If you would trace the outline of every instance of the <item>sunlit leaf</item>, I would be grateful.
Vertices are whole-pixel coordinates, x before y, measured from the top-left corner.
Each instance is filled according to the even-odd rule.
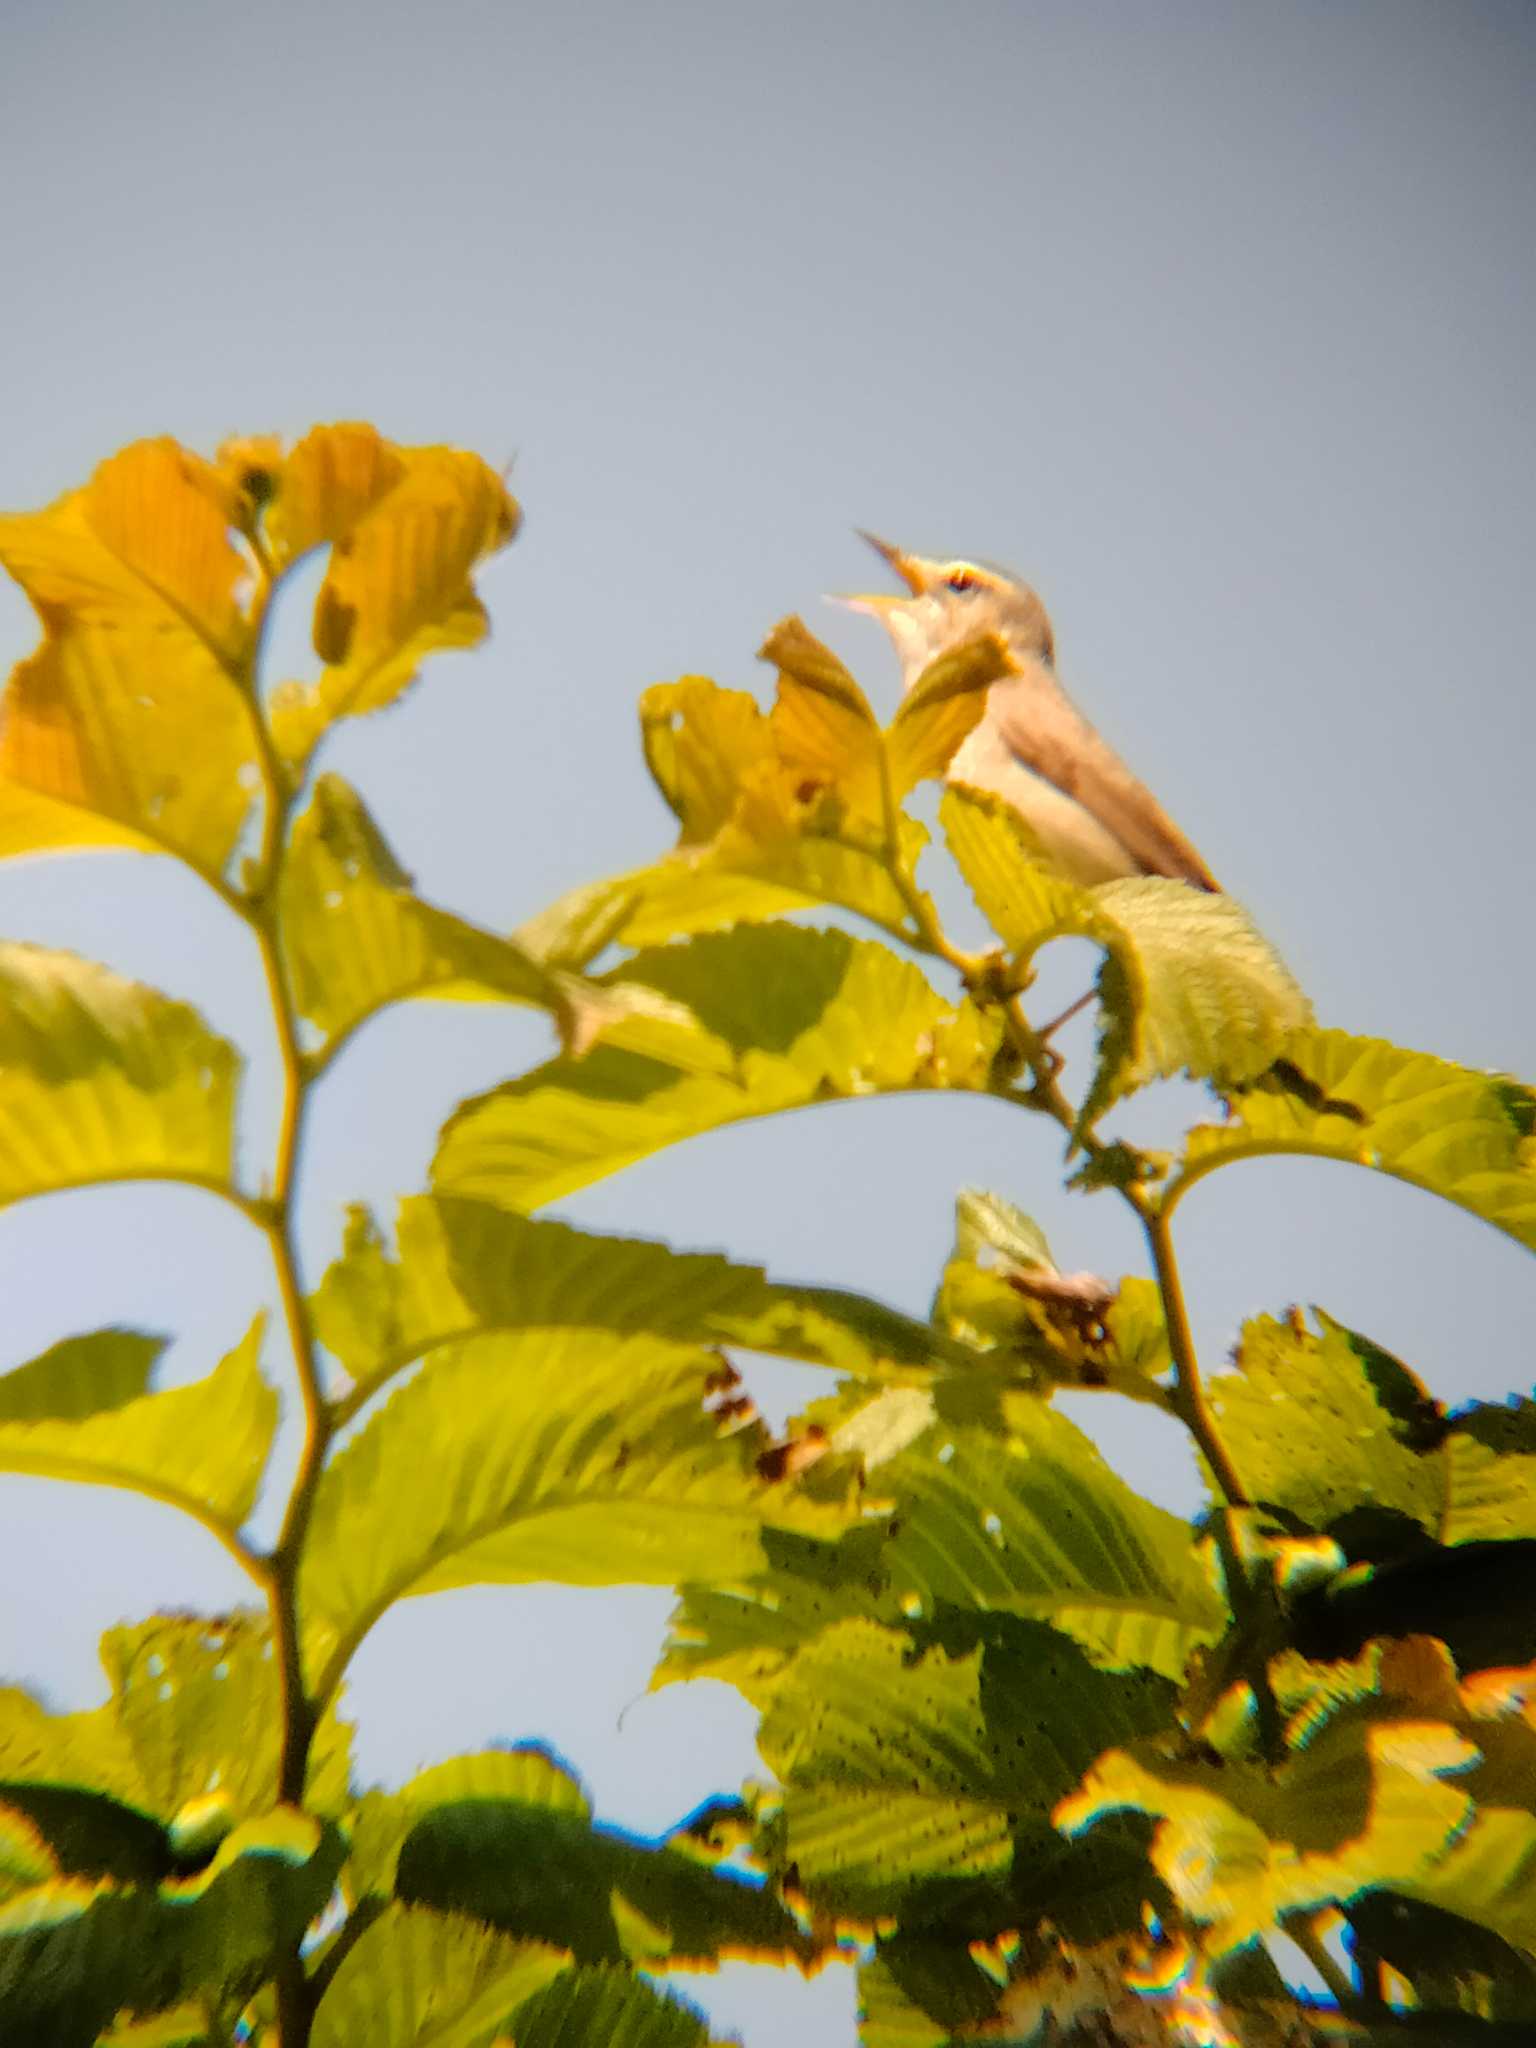
[[[417,995],[504,998],[557,1007],[562,998],[553,976],[519,946],[419,900],[356,792],[338,776],[324,775],[316,782],[309,806],[296,821],[282,877],[281,929],[296,1006],[332,1043],[386,1004]]]
[[[1247,1081],[1270,1064],[1288,1035],[1309,1020],[1310,1007],[1291,976],[1235,900],[1161,877],[1142,877],[1083,888],[1065,878],[1046,861],[1027,827],[1010,806],[980,792],[951,788],[942,800],[941,815],[948,842],[982,910],[1012,956],[1026,964],[1051,939],[1079,936],[1105,949],[1098,987],[1103,1010],[1097,1071],[1082,1110],[1085,1123],[1100,1115],[1120,1096],[1152,1080],[1182,1072],[1223,1084]]]
[[[145,2019],[121,2021],[108,2032],[99,2037],[99,2048],[205,2048],[209,2040],[207,2010],[201,2000],[181,2004],[174,2010]]]
[[[1293,1323],[1257,1317],[1245,1324],[1234,1360],[1236,1371],[1213,1376],[1207,1383],[1209,1400],[1222,1436],[1253,1499],[1289,1510],[1320,1531],[1362,1505],[1388,1507],[1436,1529],[1444,1502],[1444,1478],[1438,1457],[1425,1456],[1373,1384],[1371,1349],[1338,1324],[1326,1321],[1319,1335]],[[1420,1387],[1418,1397],[1434,1414]]]
[[[996,1023],[965,1004],[957,1010],[941,1000],[917,969],[874,944],[787,926],[748,927],[643,954],[626,964],[625,979],[682,1003],[699,1021],[700,1033],[687,1066],[602,1047],[584,1060],[559,1060],[463,1106],[446,1125],[433,1171],[439,1192],[477,1196],[523,1210],[539,1207],[679,1139],[738,1120],[825,1099],[940,1086],[984,1087],[997,1041]]]
[[[884,1377],[896,1369],[965,1369],[971,1356],[924,1324],[864,1297],[836,1289],[772,1283],[760,1269],[711,1254],[676,1252],[659,1242],[591,1234],[463,1198],[420,1196],[402,1201],[396,1225],[397,1255],[388,1254],[364,1211],[353,1211],[343,1256],[329,1268],[313,1301],[317,1333],[363,1387],[438,1344],[482,1331],[568,1326],[705,1344],[730,1344],[816,1363],[862,1377]]]
[[[17,1688],[0,1692],[0,1779],[87,1787],[154,1816],[162,1827],[187,1826],[196,1802],[220,1801],[228,1824],[217,1831],[222,1840],[232,1824],[268,1812],[275,1797],[281,1730],[277,1673],[265,1619],[244,1611],[213,1618],[169,1614],[107,1632],[102,1641],[102,1659],[112,1691],[103,1707],[57,1715]],[[332,1713],[325,1715],[312,1752],[306,1800],[317,1813],[337,1815],[348,1802],[347,1732]]]
[[[280,750],[295,766],[305,759],[322,730],[341,717],[367,714],[393,703],[414,681],[423,660],[432,652],[477,645],[487,633],[487,617],[470,581],[475,564],[513,538],[520,514],[500,479],[475,456],[448,447],[391,449],[401,468],[387,489],[376,488],[392,464],[365,453],[350,476],[340,474],[356,460],[351,452],[336,462],[325,452],[309,463],[287,546],[331,535],[331,560],[316,601],[312,638],[325,670],[313,687],[285,686],[272,700],[272,730]],[[335,526],[350,513],[356,521],[339,533]]]
[[[980,1656],[951,1659],[938,1649],[915,1661],[904,1635],[853,1619],[835,1625],[802,1652],[778,1686],[758,1734],[761,1753],[783,1782],[788,1853],[808,1889],[854,1909],[889,1910],[905,1888],[926,1877],[995,1871],[1008,1863],[1012,1849],[1007,1790],[1000,1786],[980,1702]]]
[[[907,904],[878,856],[802,829],[794,818],[764,815],[766,802],[759,807],[753,831],[732,823],[696,855],[686,849],[624,879],[634,886],[633,904],[617,936],[628,946],[653,946],[678,936],[717,931],[736,924],[770,920],[822,905],[850,910],[892,931],[903,927]],[[927,835],[914,820],[902,820],[901,837],[910,858],[915,860]]]
[[[0,943],[0,1203],[59,1188],[134,1176],[202,1178],[226,1183],[231,1172],[237,1055],[192,1009],[76,956],[18,943]]]
[[[277,567],[286,568],[312,548],[344,540],[361,518],[386,497],[407,472],[407,453],[384,440],[373,427],[358,422],[316,426],[272,465],[268,486],[271,501],[265,515],[265,529]]]
[[[985,634],[944,652],[924,669],[902,701],[886,737],[893,793],[898,801],[922,780],[943,775],[957,750],[985,713],[989,686],[1010,672],[1013,666],[1004,643],[996,634]]]
[[[1112,947],[1099,986],[1111,1018],[1121,1003],[1129,1003],[1128,1042],[1122,1061],[1116,1061],[1113,1026],[1100,1050],[1104,1065],[1095,1083],[1095,1107],[1152,1080],[1183,1072],[1222,1085],[1247,1081],[1268,1067],[1289,1035],[1311,1021],[1311,1006],[1297,983],[1239,903],[1227,895],[1202,891],[1166,877],[1150,876],[1109,881],[1090,891],[1097,909],[1124,938]]]
[[[764,1523],[835,1530],[847,1516],[757,1477],[754,1464],[765,1439],[756,1427],[725,1435],[705,1402],[719,1362],[716,1355],[650,1339],[616,1339],[593,1330],[541,1331],[481,1338],[438,1350],[423,1373],[399,1391],[326,1469],[318,1487],[300,1587],[313,1667],[334,1676],[379,1615],[396,1599],[467,1584],[558,1580],[574,1584],[667,1583],[719,1569],[750,1572],[760,1561]]]
[[[1008,952],[1025,962],[1054,937],[1079,936],[1107,946],[1115,935],[1110,921],[1097,909],[1092,891],[1073,882],[1054,869],[1020,815],[997,797],[964,786],[946,789],[938,813],[947,844],[980,909]]]
[[[881,779],[883,745],[879,726],[860,686],[839,659],[794,616],[775,626],[760,650],[761,657],[779,670],[776,701],[768,721],[777,757],[807,799],[823,790],[833,793],[840,808],[855,818],[878,824],[882,817]]]
[[[680,844],[698,847],[713,839],[734,813],[743,782],[760,770],[772,771],[779,763],[770,729],[755,700],[746,692],[724,690],[704,677],[686,677],[675,683],[656,685],[643,694],[640,704],[641,731],[647,764],[660,791],[681,822]]]
[[[791,621],[764,650],[793,664],[781,673],[780,701],[766,717],[747,693],[726,691],[698,676],[651,689],[641,701],[642,730],[649,767],[682,826],[678,853],[622,879],[635,895],[627,917],[614,934],[630,945],[652,945],[677,935],[781,916],[818,903],[845,907],[892,929],[907,924],[907,901],[885,866],[886,822],[880,792],[880,734],[861,692],[834,656]],[[894,819],[903,858],[910,870],[927,840],[915,819]]]
[[[1056,1823],[1071,1830],[1108,1810],[1130,1808],[1159,1816],[1153,1859],[1185,1914],[1209,1927],[1214,1947],[1224,1951],[1276,1926],[1281,1915],[1349,1897],[1367,1885],[1411,1886],[1428,1873],[1466,1826],[1472,1801],[1450,1780],[1476,1757],[1476,1751],[1449,1727],[1419,1720],[1363,1722],[1346,1718],[1322,1730],[1276,1777],[1256,1765],[1167,1756],[1151,1746],[1108,1754],[1088,1774],[1080,1791],[1057,1807]]]
[[[1226,1612],[1186,1524],[1139,1496],[1107,1466],[1085,1433],[1029,1393],[1000,1393],[1002,1431],[966,1421],[963,1383],[950,1382],[935,1388],[941,1419],[880,1473],[878,1491],[900,1501],[897,1527],[883,1555],[896,1594],[927,1611],[938,1600],[1047,1620],[1069,1632],[1110,1669],[1143,1664],[1172,1676],[1180,1675],[1192,1647],[1219,1634]]]
[[[1246,1324],[1235,1357],[1236,1372],[1215,1375],[1208,1383],[1209,1400],[1224,1439],[1252,1496],[1295,1515],[1315,1529],[1328,1530],[1366,1509],[1412,1518],[1440,1545],[1536,1537],[1536,1453],[1499,1450],[1499,1435],[1476,1409],[1446,1416],[1408,1369],[1365,1339],[1320,1312],[1316,1334],[1299,1322],[1257,1318]]]
[[[263,1319],[258,1318],[244,1340],[206,1379],[187,1386],[149,1393],[70,1419],[79,1383],[78,1357],[63,1346],[24,1369],[33,1420],[20,1411],[14,1388],[7,1404],[3,1380],[0,1389],[0,1470],[123,1487],[142,1493],[234,1531],[250,1511],[259,1489],[277,1420],[278,1398],[259,1371]]]
[[[484,1925],[417,1906],[393,1905],[364,1932],[342,1961],[317,2010],[312,2037],[316,2048],[405,2048],[477,2048],[490,2040],[512,2011],[564,1969],[568,1959],[557,1950],[531,1942],[513,1940]]]
[[[937,1632],[952,1639],[918,1652],[907,1635],[858,1618],[835,1623],[808,1643],[773,1686],[759,1738],[761,1750],[784,1784],[785,1851],[813,1898],[861,1912],[894,1912],[915,1883],[1006,1868],[1025,1815],[1039,1823],[1101,1751],[1164,1725],[1172,1703],[1172,1686],[1147,1675],[1115,1675],[1098,1670],[1077,1646],[1042,1624],[1001,1617],[977,1625],[955,1614]]]
[[[0,563],[20,582],[43,617],[61,612],[90,626],[133,631],[153,626],[199,639],[229,674],[243,674],[254,642],[254,626],[239,602],[239,591],[250,570],[229,536],[231,501],[215,472],[172,440],[164,438],[134,443],[98,467],[89,484],[38,513],[0,516]]]
[[[587,2048],[587,2044],[603,2043],[605,2048],[719,2048],[703,2019],[690,2007],[658,1992],[625,1969],[594,1967],[565,1972],[524,2004],[514,2016],[513,2034],[517,2048]]]
[[[640,879],[620,877],[575,888],[519,927],[513,935],[514,942],[546,968],[583,972],[622,932],[641,895]]]
[[[266,1619],[245,1611],[213,1617],[163,1616],[107,1631],[100,1648],[112,1694],[106,1707],[97,1711],[111,1720],[132,1754],[136,1790],[145,1806],[168,1821],[187,1820],[196,1801],[217,1801],[234,1823],[266,1813],[275,1803],[282,1732],[279,1680]],[[325,1716],[312,1750],[305,1802],[318,1814],[338,1815],[350,1796],[347,1732],[333,1715]]]
[[[0,856],[96,845],[175,853],[214,878],[222,876],[245,824],[259,780],[249,708],[200,638],[155,624],[81,623],[66,611],[49,619],[49,636],[35,654],[15,667],[0,703]]]
[[[1189,1134],[1184,1171],[1170,1192],[1170,1202],[1212,1168],[1233,1159],[1291,1152],[1328,1157],[1374,1168],[1441,1196],[1536,1250],[1536,1094],[1510,1081],[1342,1031],[1308,1030],[1287,1041],[1282,1058],[1250,1085],[1231,1092],[1231,1120],[1224,1125],[1200,1126]]]

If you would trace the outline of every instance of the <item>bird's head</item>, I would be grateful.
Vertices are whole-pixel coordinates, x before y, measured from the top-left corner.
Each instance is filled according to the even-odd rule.
[[[906,586],[906,596],[884,593],[847,597],[837,600],[849,608],[879,619],[896,645],[907,687],[935,657],[982,633],[997,632],[1017,659],[1033,658],[1053,666],[1054,644],[1050,621],[1039,598],[1030,587],[995,568],[962,559],[934,560],[905,552],[867,532],[863,536]]]

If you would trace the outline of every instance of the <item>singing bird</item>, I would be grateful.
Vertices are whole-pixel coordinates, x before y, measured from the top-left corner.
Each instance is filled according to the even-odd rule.
[[[1084,885],[1137,874],[1176,877],[1210,892],[1220,888],[1201,857],[1148,790],[1072,703],[1055,675],[1053,629],[1040,599],[1030,587],[998,571],[966,561],[929,561],[866,534],[865,538],[898,575],[910,594],[845,597],[841,603],[879,619],[895,643],[907,691],[932,660],[963,641],[989,631],[1002,637],[1018,671],[992,685],[985,715],[954,757],[948,779],[995,793],[1015,808],[1062,868]]]

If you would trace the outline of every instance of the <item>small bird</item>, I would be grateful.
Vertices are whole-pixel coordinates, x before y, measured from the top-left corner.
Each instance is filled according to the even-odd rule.
[[[937,656],[978,634],[996,632],[1013,658],[1017,672],[992,685],[985,715],[956,754],[948,772],[950,781],[996,793],[1020,813],[1047,851],[1074,880],[1089,885],[1124,876],[1157,875],[1181,879],[1214,893],[1220,888],[1196,849],[1068,697],[1054,673],[1054,635],[1045,609],[1033,589],[998,571],[963,560],[934,561],[907,553],[869,534],[862,535],[900,577],[910,594],[858,596],[840,601],[882,621],[896,646],[906,691]]]

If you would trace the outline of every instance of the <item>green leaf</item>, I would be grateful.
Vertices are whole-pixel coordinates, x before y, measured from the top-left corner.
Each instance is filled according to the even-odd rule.
[[[922,780],[943,776],[958,749],[985,713],[989,686],[1014,670],[1003,640],[997,634],[984,634],[943,652],[922,671],[903,700],[887,733],[886,742],[893,792],[898,801]]]
[[[316,1331],[363,1390],[443,1342],[490,1330],[580,1327],[701,1344],[734,1344],[874,1379],[905,1371],[968,1368],[972,1356],[923,1323],[853,1293],[769,1282],[761,1269],[709,1254],[675,1252],[663,1243],[586,1233],[466,1198],[419,1196],[401,1202],[396,1229],[398,1255],[390,1258],[365,1211],[352,1211],[343,1256],[326,1271],[313,1302]]]
[[[1083,889],[1063,877],[1044,859],[1028,828],[1009,805],[979,792],[955,788],[945,793],[940,815],[951,850],[987,919],[1015,959],[1025,965],[1052,939],[1078,936],[1100,946],[1107,956],[1098,982],[1103,1014],[1098,1066],[1081,1114],[1090,1123],[1122,1096],[1152,1080],[1182,1072],[1223,1084],[1247,1081],[1270,1065],[1289,1034],[1308,1022],[1311,1009],[1293,979],[1235,900],[1162,877],[1140,877]]]
[[[937,1943],[917,1944],[899,1941],[882,1943],[873,1958],[859,1966],[860,2048],[947,2048],[958,2027],[987,2020],[996,2008],[999,1986],[985,1978],[969,1956]],[[930,2006],[943,2013],[942,2020],[931,2016]]]
[[[1207,1172],[1234,1159],[1285,1153],[1330,1157],[1373,1168],[1435,1193],[1536,1250],[1536,1094],[1513,1082],[1342,1031],[1308,1030],[1290,1038],[1280,1059],[1250,1085],[1231,1091],[1231,1119],[1226,1125],[1198,1127],[1189,1134],[1183,1170],[1165,1198],[1168,1207]]]
[[[175,2010],[144,2020],[121,2021],[100,2037],[96,2048],[208,2048],[210,2040],[206,2007],[200,1999],[178,2006]]]
[[[1253,1497],[1295,1516],[1314,1529],[1328,1532],[1365,1508],[1411,1517],[1440,1544],[1536,1536],[1536,1455],[1499,1453],[1479,1439],[1476,1416],[1446,1417],[1408,1370],[1356,1334],[1319,1312],[1317,1335],[1295,1322],[1257,1318],[1246,1324],[1235,1357],[1236,1371],[1209,1380],[1208,1397],[1221,1433]]]
[[[237,1054],[189,1008],[70,953],[0,942],[0,1204],[56,1189],[130,1177],[181,1178],[228,1183],[232,1172]]]
[[[664,1654],[651,1680],[652,1690],[680,1680],[710,1676],[732,1685],[760,1711],[770,1702],[778,1682],[802,1647],[838,1621],[859,1618],[897,1629],[906,1625],[900,1606],[891,1597],[880,1554],[887,1530],[871,1520],[832,1544],[768,1531],[764,1544],[770,1567],[752,1577],[731,1581],[719,1574],[710,1581],[684,1585],[672,1614]]]
[[[866,1521],[835,1544],[769,1538],[770,1570],[735,1580],[720,1570],[706,1584],[685,1586],[656,1685],[692,1675],[722,1678],[760,1706],[772,1701],[791,1658],[836,1622],[857,1618],[922,1633],[954,1612],[1040,1620],[1063,1632],[1057,1661],[1083,1650],[1106,1673],[1146,1670],[1181,1679],[1192,1649],[1219,1636],[1227,1615],[1189,1526],[1138,1496],[1106,1466],[1086,1436],[1038,1399],[972,1373],[931,1388],[846,1389],[802,1418],[821,1427],[833,1455],[860,1454],[866,1470]],[[889,1524],[874,1523],[876,1508],[890,1514]]]
[[[586,1816],[512,1798],[475,1797],[434,1806],[423,1813],[400,1851],[396,1884],[400,1898],[488,1923],[520,1938],[541,1940],[570,1951],[580,1964],[627,1960],[635,1966],[697,1968],[730,1959],[809,1965],[819,1950],[767,1888],[711,1868],[681,1849],[635,1842],[612,1830],[594,1827]]]
[[[1225,1609],[1187,1524],[1134,1493],[1107,1465],[1084,1433],[1027,1392],[976,1393],[976,1399],[997,1399],[1001,1429],[968,1422],[960,1382],[935,1389],[940,1411],[935,1426],[878,1473],[878,1491],[898,1501],[897,1527],[883,1555],[894,1591],[907,1612],[930,1611],[935,1601],[1038,1618],[1069,1632],[1110,1670],[1142,1665],[1176,1678],[1194,1645],[1214,1639],[1225,1623]]]
[[[758,1565],[764,1523],[835,1530],[847,1516],[757,1477],[754,1463],[766,1439],[757,1427],[726,1436],[705,1403],[718,1374],[718,1356],[646,1338],[616,1339],[597,1331],[541,1331],[485,1337],[443,1348],[326,1467],[318,1487],[299,1587],[311,1661],[325,1695],[364,1634],[394,1600],[460,1585],[554,1580],[573,1584],[668,1583],[717,1569],[739,1574]]]
[[[1047,1239],[1034,1220],[1005,1198],[979,1189],[962,1190],[956,1201],[956,1233],[953,1257],[979,1264],[997,1264],[1010,1270],[1041,1266],[1056,1270]]]
[[[641,879],[620,877],[575,888],[519,927],[512,941],[545,967],[573,972],[583,972],[622,932],[641,895]]]
[[[941,1000],[917,969],[876,945],[832,933],[783,926],[747,927],[638,955],[625,969],[625,979],[685,1005],[699,1021],[699,1037],[669,1062],[603,1046],[583,1061],[559,1060],[464,1105],[446,1125],[433,1171],[439,1192],[477,1196],[519,1209],[535,1209],[686,1136],[739,1120],[821,1100],[918,1088],[985,1086],[999,1027],[967,1003],[956,1010]]]
[[[207,1820],[213,1801],[229,1823],[261,1816],[274,1804],[281,1735],[279,1683],[265,1617],[239,1611],[215,1619],[169,1614],[106,1632],[100,1649],[111,1692],[105,1705],[83,1713],[52,1714],[21,1690],[0,1691],[0,1779],[89,1787],[187,1834],[200,1805]],[[349,1803],[347,1733],[332,1715],[324,1717],[312,1752],[306,1798],[313,1811],[332,1817]]]
[[[1107,946],[1113,936],[1110,922],[1096,908],[1093,892],[1072,882],[1054,868],[1022,817],[1009,805],[991,794],[964,786],[950,786],[941,799],[939,815],[947,844],[981,911],[1009,954],[1025,963],[1052,938],[1077,935]]]
[[[617,936],[628,946],[651,947],[681,935],[716,931],[735,925],[767,921],[826,904],[849,910],[894,933],[906,929],[907,904],[879,856],[834,838],[763,816],[749,829],[733,824],[697,854],[685,850],[622,879],[634,888],[633,907]],[[915,820],[902,820],[901,837],[907,860],[914,865],[928,836]]]
[[[787,1854],[813,1897],[852,1910],[889,1911],[912,1885],[935,1876],[973,1875],[1005,1868],[1012,1854],[1009,1788],[1000,1785],[980,1701],[980,1654],[952,1660],[937,1648],[914,1660],[908,1638],[866,1620],[838,1622],[803,1650],[777,1685],[758,1734],[761,1754],[783,1782]]]
[[[560,1008],[561,992],[548,970],[512,941],[495,936],[419,900],[356,792],[340,776],[324,775],[316,781],[309,806],[296,822],[282,875],[281,932],[294,1000],[301,1015],[318,1027],[328,1050],[383,1006],[414,996],[513,1000]]]
[[[40,1827],[22,1811],[0,1802],[0,1904],[21,1892],[43,1885],[58,1874],[58,1864]]]
[[[234,1534],[255,1503],[277,1422],[278,1396],[260,1375],[259,1356],[264,1318],[258,1318],[242,1341],[207,1378],[188,1386],[121,1400],[78,1418],[80,1354],[73,1346],[59,1346],[16,1376],[28,1380],[22,1399],[0,1380],[0,1470],[123,1487],[150,1495]]]
[[[0,1376],[0,1426],[11,1422],[78,1421],[122,1406],[146,1393],[150,1375],[169,1340],[123,1329],[108,1329],[61,1341],[29,1363]]]
[[[1022,1821],[1031,1816],[1038,1825],[1102,1750],[1166,1725],[1174,1703],[1171,1685],[1147,1674],[1117,1675],[1098,1670],[1077,1646],[1043,1623],[947,1614],[929,1648],[916,1652],[909,1636],[858,1618],[836,1623],[809,1642],[774,1685],[760,1733],[761,1752],[784,1782],[785,1851],[813,1899],[865,1913],[895,1913],[915,1885],[1007,1868]],[[1030,1856],[1065,1854],[1046,1831]]]
[[[1246,1082],[1268,1068],[1290,1035],[1310,1022],[1311,1005],[1280,959],[1236,900],[1163,877],[1138,877],[1107,882],[1090,891],[1097,909],[1124,938],[1112,946],[1099,985],[1110,1019],[1087,1117],[1151,1080],[1182,1073],[1223,1086]],[[1122,1028],[1126,1041],[1122,1056],[1118,1041]]]
[[[170,1873],[173,1857],[166,1831],[142,1811],[99,1791],[64,1783],[35,1783],[24,1780],[0,1780],[0,1810],[9,1824],[24,1823],[33,1843],[44,1850],[32,1882],[44,1885],[56,1876],[93,1879],[110,1878],[125,1882],[154,1882]],[[22,1874],[13,1858],[10,1876]]]
[[[305,1815],[287,1809],[237,1828],[204,1871],[191,1878],[134,1886],[61,1878],[17,1895],[0,1908],[0,2026],[7,2041],[48,2043],[48,2048],[91,2048],[101,2031],[124,2009],[146,2014],[175,2006],[194,1992],[205,1997],[269,1972],[276,1951],[297,1939],[328,1897],[340,1859],[340,1839]]]
[[[352,1844],[347,1873],[354,1895],[393,1894],[400,1846],[426,1813],[441,1806],[468,1800],[515,1800],[590,1819],[590,1806],[577,1780],[537,1744],[457,1756],[422,1772],[394,1793],[368,1791],[350,1819]]]
[[[627,1971],[614,1968],[585,1968],[567,1971],[518,2009],[513,2021],[516,2048],[612,2048],[718,2048],[704,2021],[689,2007],[661,1995]]]
[[[111,1690],[109,1705],[98,1711],[112,1719],[131,1753],[138,1795],[152,1812],[183,1823],[198,1803],[215,1800],[234,1822],[267,1813],[275,1802],[282,1735],[280,1688],[266,1616],[237,1611],[214,1618],[167,1615],[110,1630],[102,1637],[101,1654]],[[313,1812],[338,1817],[350,1800],[347,1730],[331,1714],[323,1719],[311,1752],[305,1802]]]
[[[394,1905],[362,1935],[341,1963],[317,2010],[312,2037],[319,2048],[478,2048],[492,2039],[512,2012],[564,1968],[567,1960],[559,1951],[533,1943],[512,1940],[486,1926],[419,1907]]]

